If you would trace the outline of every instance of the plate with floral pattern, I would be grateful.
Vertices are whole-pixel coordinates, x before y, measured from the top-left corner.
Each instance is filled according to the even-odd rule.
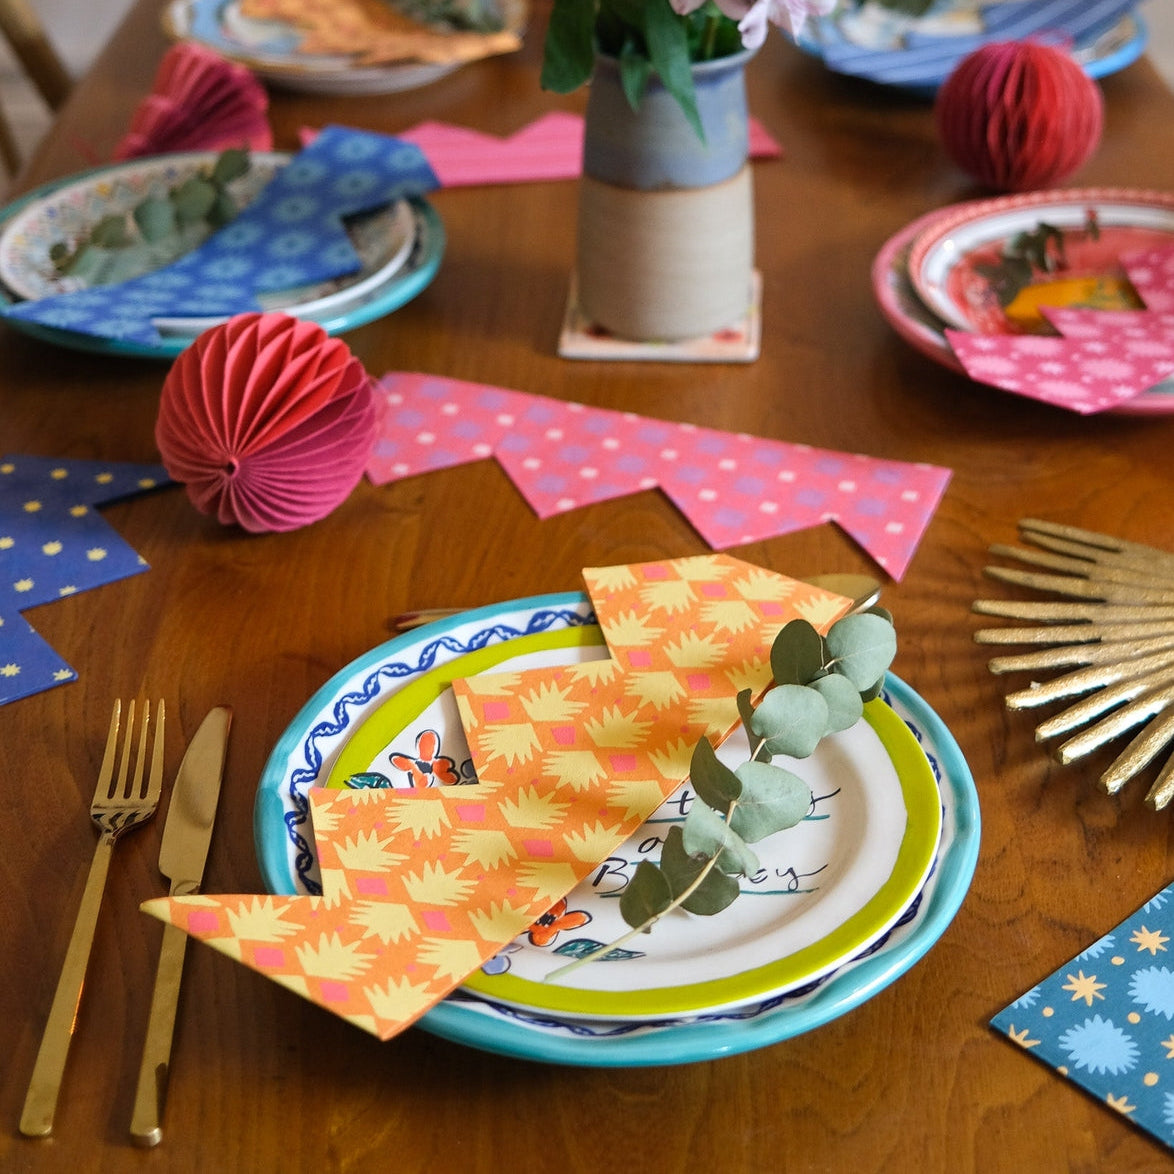
[[[343,290],[326,303],[322,303],[307,317],[317,323],[333,337],[383,318],[420,294],[435,279],[444,255],[447,240],[443,223],[432,204],[422,197],[413,197],[404,202],[409,224],[397,206],[395,224],[379,247],[392,241],[389,233],[395,233],[394,254],[388,258],[378,280],[356,291]],[[189,318],[172,323],[175,332],[160,331],[160,341],[153,345],[101,338],[65,328],[5,315],[4,321],[15,330],[54,345],[94,354],[156,359],[173,359],[194,340],[193,325],[209,325]],[[53,193],[66,181],[58,180],[44,184],[0,210],[0,231],[29,204]],[[0,286],[0,307],[13,305],[18,299],[5,287]],[[297,307],[268,305],[294,314]],[[96,174],[104,167],[84,174]]]
[[[681,913],[635,944],[556,982],[544,981],[550,970],[624,933],[617,897],[640,858],[657,855],[666,828],[683,819],[692,795],[685,786],[592,876],[467,983],[467,989],[516,1007],[581,1018],[652,1019],[746,1005],[810,983],[868,947],[897,921],[919,890],[936,854],[941,820],[938,786],[914,738],[887,706],[870,704],[866,721],[825,741],[810,759],[787,764],[813,788],[812,810],[800,826],[757,846],[764,866],[739,901],[717,918],[697,918]],[[518,631],[551,611],[512,604],[474,614],[484,618],[430,646],[428,629],[390,642],[343,670],[293,722],[267,767],[258,796],[257,843],[267,885],[275,891],[313,891],[313,834],[302,814],[305,785],[381,786],[470,780],[474,776],[447,682],[474,672],[577,659],[605,652],[581,630],[569,641],[563,624],[552,622],[539,632]],[[745,758],[732,740],[723,750],[733,765]]]
[[[977,794],[967,763],[949,729],[923,699],[904,682],[889,675],[884,697],[918,740],[939,781],[944,827],[934,870],[896,925],[863,953],[829,975],[795,991],[742,1008],[655,1021],[583,1020],[522,1010],[461,990],[429,1011],[418,1026],[441,1037],[493,1053],[536,1061],[591,1067],[641,1067],[706,1061],[776,1044],[832,1022],[888,987],[924,957],[948,928],[967,893],[979,852],[981,820]]]
[[[135,207],[150,196],[159,197],[215,163],[216,152],[186,152],[151,157],[101,168],[57,185],[52,191],[23,205],[6,223],[0,236],[0,279],[15,297],[34,300],[86,288],[85,280],[59,273],[50,252],[57,243],[72,248],[107,216],[129,216]],[[415,239],[415,221],[408,201],[402,200],[349,219],[346,228],[362,267],[357,272],[309,286],[257,295],[263,309],[276,310],[315,321],[344,313],[373,291],[383,287],[407,262]],[[271,152],[252,154],[248,171],[228,188],[240,208],[246,207],[292,156]],[[186,229],[179,240],[157,255],[146,252],[143,264],[158,268],[198,245],[212,231],[203,225]],[[221,319],[180,317],[154,320],[161,333],[194,336]]]

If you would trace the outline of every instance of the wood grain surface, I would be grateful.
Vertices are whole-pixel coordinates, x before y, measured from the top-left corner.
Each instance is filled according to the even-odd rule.
[[[309,695],[345,663],[389,637],[389,618],[409,608],[476,604],[580,587],[579,568],[702,553],[705,544],[665,498],[654,491],[539,521],[499,468],[488,462],[378,487],[365,483],[326,521],[289,535],[245,536],[197,513],[177,488],[110,506],[103,513],[151,566],[148,573],[35,610],[29,620],[81,673],[78,681],[0,708],[4,800],[0,807],[0,1169],[27,1171],[540,1171],[905,1172],[1149,1171],[1167,1168],[1166,1150],[990,1030],[989,1017],[1118,922],[1171,879],[1170,818],[1143,807],[1144,782],[1111,799],[1096,789],[1099,760],[1061,768],[1033,741],[1034,714],[1009,714],[972,631],[989,622],[969,613],[973,599],[1007,591],[982,576],[989,544],[1013,541],[1018,517],[1046,517],[1174,550],[1174,417],[1104,416],[1085,419],[976,385],[915,353],[885,323],[872,297],[868,268],[884,241],[918,214],[978,193],[942,154],[928,103],[833,75],[775,35],[750,67],[751,110],[786,148],[783,160],[756,164],[757,258],[765,279],[763,356],[754,365],[702,367],[562,361],[555,350],[574,249],[575,183],[442,190],[433,198],[449,237],[436,282],[412,304],[346,338],[370,372],[427,371],[615,409],[954,469],[949,489],[904,580],[883,590],[900,632],[896,669],[950,725],[972,768],[983,808],[982,850],[971,890],[951,926],[925,958],[878,996],[821,1029],[757,1052],[679,1067],[603,1070],[548,1066],[484,1054],[414,1030],[384,1045],[208,949],[189,950],[162,1146],[138,1152],[127,1132],[160,927],[136,908],[163,888],[155,867],[161,823],[126,840],[115,859],[52,1140],[20,1138],[16,1123],[93,843],[86,812],[113,697],[165,696],[169,714],[168,772],[209,707],[231,704],[235,721],[206,891],[261,891],[252,838],[253,791],[271,748]],[[0,326],[0,451],[127,461],[157,460],[152,431],[165,364],[93,357],[52,348]],[[271,92],[278,147],[294,148],[299,128],[335,121],[393,133],[430,118],[508,134],[548,109],[582,110],[583,95],[545,95],[536,81],[546,15],[539,5],[521,53],[475,64],[418,91],[384,97],[328,98]],[[109,156],[165,49],[157,0],[142,0],[73,95],[21,181],[25,188]],[[1174,100],[1145,60],[1105,80],[1105,141],[1072,184],[1174,186]],[[739,549],[740,557],[795,576],[874,568],[849,538],[829,525]]]

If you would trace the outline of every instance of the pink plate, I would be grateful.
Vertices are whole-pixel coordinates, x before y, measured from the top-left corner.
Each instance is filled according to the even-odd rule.
[[[1174,194],[1130,189],[1098,188],[1033,192],[959,204],[918,236],[910,250],[908,274],[923,303],[953,327],[986,333],[1046,332],[1038,304],[1108,309],[1141,309],[1118,259],[1125,254],[1174,245]],[[1007,248],[1017,241],[1032,258],[1031,266],[1006,260]]]
[[[958,218],[960,208],[976,207],[978,203],[970,205],[954,205],[927,213],[905,226],[885,242],[874,260],[871,273],[874,294],[887,321],[904,340],[928,357],[959,374],[964,372],[945,335],[948,323],[924,303],[910,276],[909,261],[912,249],[922,247],[922,237],[939,237],[943,221]],[[1168,380],[1111,410],[1115,414],[1160,415],[1174,413],[1174,380]],[[1056,193],[1034,193],[1038,196],[1050,195],[1055,198]]]

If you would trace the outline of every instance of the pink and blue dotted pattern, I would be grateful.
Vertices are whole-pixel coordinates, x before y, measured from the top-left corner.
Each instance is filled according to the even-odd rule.
[[[394,373],[378,385],[385,409],[368,476],[376,484],[491,457],[496,459],[540,518],[659,487],[714,550],[722,550],[834,521],[896,579],[903,575],[948,483],[951,471],[934,465],[888,460],[678,423],[430,375]]]

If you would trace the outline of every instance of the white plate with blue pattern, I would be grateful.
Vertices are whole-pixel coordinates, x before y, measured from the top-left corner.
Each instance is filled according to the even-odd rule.
[[[842,966],[784,994],[714,1012],[705,1009],[655,1020],[588,1019],[508,1004],[463,990],[430,1011],[419,1025],[437,1034],[491,1051],[540,1060],[597,1066],[659,1064],[700,1060],[778,1042],[838,1016],[892,982],[923,955],[948,925],[967,890],[977,856],[979,829],[977,799],[966,763],[942,722],[903,682],[890,678],[887,700],[920,742],[940,784],[943,825],[937,858],[927,881],[896,922]],[[255,842],[265,884],[274,892],[313,892],[318,884],[308,817],[307,788],[327,781],[354,731],[402,685],[444,663],[494,644],[554,629],[592,624],[590,605],[583,595],[567,593],[472,611],[396,638],[346,667],[311,698],[274,749],[259,784],[255,812]]]

